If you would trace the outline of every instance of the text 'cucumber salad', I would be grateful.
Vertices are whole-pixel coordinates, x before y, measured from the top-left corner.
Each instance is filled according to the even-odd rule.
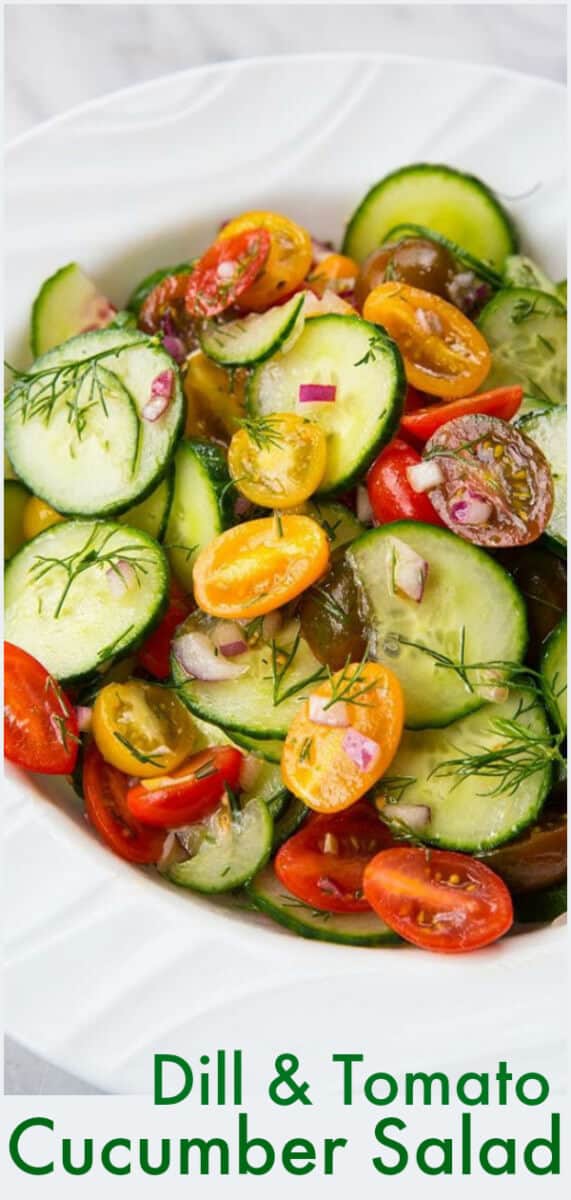
[[[447,954],[479,949],[521,924],[553,921],[565,911],[566,564],[566,288],[520,251],[515,223],[484,182],[444,165],[414,164],[395,171],[371,188],[348,222],[341,248],[318,241],[297,222],[276,212],[248,211],[223,224],[200,258],[156,269],[118,310],[74,262],[61,268],[41,286],[31,314],[32,364],[10,369],[4,416],[10,475],[5,482],[5,745],[7,758],[28,771],[69,776],[95,833],[119,856],[155,868],[174,885],[258,911],[303,937],[372,948],[407,943]]]

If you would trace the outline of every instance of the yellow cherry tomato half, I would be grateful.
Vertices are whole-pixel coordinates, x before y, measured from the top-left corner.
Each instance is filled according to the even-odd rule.
[[[159,685],[141,680],[131,680],[124,683],[111,683],[103,687],[96,697],[92,718],[92,730],[97,747],[105,760],[127,775],[149,778],[165,774],[179,766],[192,751],[194,736],[194,727],[189,713],[173,691]]]
[[[230,473],[240,491],[251,501],[262,506],[282,509],[296,506],[310,497],[321,483],[326,467],[326,436],[321,426],[294,413],[277,413],[245,423],[234,435],[229,448],[228,463]]]
[[[221,534],[199,553],[193,566],[193,587],[196,603],[203,611],[215,616],[241,619],[266,614],[295,598],[325,572],[329,561],[329,543],[325,531],[309,516],[276,514],[272,517],[248,521]]]
[[[25,540],[29,540],[50,527],[66,519],[43,500],[32,495],[28,500],[24,509],[22,526]]]
[[[387,770],[398,748],[404,723],[404,700],[399,680],[390,669],[372,662],[350,663],[317,689],[303,704],[293,720],[286,739],[281,762],[282,775],[286,786],[312,809],[321,813],[334,813],[348,808],[367,792]]]
[[[230,372],[206,357],[200,350],[188,358],[184,381],[184,389],[186,404],[185,437],[209,437],[226,445],[239,425],[239,421],[244,415],[245,371],[238,369]]]
[[[247,230],[263,228],[270,232],[271,246],[267,260],[258,278],[239,298],[236,305],[244,311],[263,311],[272,305],[285,299],[295,291],[306,277],[312,263],[312,245],[309,233],[287,217],[273,212],[253,211],[241,215],[227,223],[219,234],[219,239],[226,239]]]
[[[450,399],[464,397],[476,391],[486,378],[491,366],[491,355],[488,345],[475,325],[456,307],[440,297],[421,289],[397,282],[385,282],[372,290],[366,298],[363,309],[363,318],[383,327],[398,345],[403,358],[407,380],[411,385],[428,394]]]

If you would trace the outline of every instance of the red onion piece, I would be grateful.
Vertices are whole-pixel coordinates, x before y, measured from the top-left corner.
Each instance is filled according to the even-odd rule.
[[[156,376],[151,385],[151,398],[145,405],[142,411],[142,418],[152,423],[159,418],[166,410],[169,406],[173,391],[174,383],[174,370],[168,369]]]
[[[359,485],[357,489],[356,509],[356,513],[358,520],[365,524],[372,523],[374,515],[372,507],[370,503],[368,492],[366,487]]]
[[[493,506],[485,497],[473,492],[469,492],[465,499],[453,502],[450,507],[450,513],[453,520],[460,524],[471,525],[480,525],[487,524],[493,511]]]
[[[97,294],[88,301],[83,310],[83,322],[81,332],[89,332],[107,327],[116,315],[117,310],[106,297]]]
[[[80,706],[75,709],[78,728],[80,732],[87,732],[91,728],[92,716],[92,708],[88,706]]]
[[[368,770],[378,757],[380,753],[380,747],[378,743],[362,734],[355,729],[349,729],[343,738],[342,749],[356,766],[363,771]]]
[[[112,595],[117,598],[122,596],[128,590],[129,590],[136,580],[136,573],[132,565],[127,560],[121,559],[106,570],[106,577],[109,589]]]
[[[242,761],[239,776],[239,785],[241,790],[248,792],[253,790],[261,770],[262,766],[261,760],[252,754],[245,754]]]
[[[390,566],[390,579],[392,586],[393,594],[400,593],[418,603],[422,601],[429,568],[429,564],[406,543],[394,536],[390,541],[390,552],[392,556]]]
[[[240,676],[248,670],[248,666],[242,666],[229,662],[227,658],[217,653],[211,639],[204,633],[198,631],[182,635],[172,643],[175,657],[187,675],[205,681],[231,680]]]
[[[417,463],[407,468],[406,473],[408,481],[413,491],[418,494],[423,493],[441,485],[445,481],[440,467],[436,461],[429,460]]]
[[[317,885],[320,891],[327,895],[336,896],[341,896],[343,893],[336,883],[328,877],[323,876],[318,878]]]
[[[299,387],[299,403],[306,403],[335,402],[336,396],[336,385],[308,384],[301,384]]]
[[[186,357],[186,350],[182,339],[177,336],[167,335],[163,339],[163,349],[178,363],[182,363]]]
[[[414,832],[420,831],[426,827],[430,822],[431,818],[431,810],[429,806],[418,804],[412,804],[397,803],[387,805],[382,811],[383,818],[388,821],[396,821],[401,822],[407,826]]]
[[[327,697],[318,696],[314,694],[309,697],[309,719],[313,722],[317,724],[334,727],[345,728],[349,726],[348,707],[344,701],[338,701],[332,704],[328,708],[324,707],[329,703]]]
[[[212,640],[215,645],[225,657],[229,658],[244,653],[248,648],[247,643],[239,626],[234,622],[228,622],[220,621],[216,625],[212,634]]]

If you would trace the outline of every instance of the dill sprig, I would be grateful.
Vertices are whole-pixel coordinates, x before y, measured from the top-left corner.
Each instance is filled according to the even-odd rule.
[[[399,634],[390,634],[390,638],[395,638],[399,644],[405,645],[425,653],[435,661],[436,665],[454,671],[462,681],[471,693],[475,690],[468,676],[468,671],[478,669],[476,664],[466,664],[465,659],[466,637],[466,626],[462,625],[459,632],[459,659],[453,659],[445,654],[423,644],[409,639]],[[487,668],[493,664],[486,664]]]
[[[293,696],[301,692],[315,683],[324,681],[327,676],[325,667],[321,667],[316,671],[282,690],[288,672],[294,664],[301,640],[301,630],[299,627],[294,639],[290,646],[286,647],[280,646],[275,638],[270,641],[272,692],[273,706],[277,707]]]
[[[377,678],[367,681],[363,677],[363,672],[370,656],[370,649],[368,645],[362,658],[359,663],[355,664],[348,658],[342,670],[334,675],[328,666],[327,673],[331,689],[331,695],[323,707],[325,711],[337,702],[343,702],[359,707],[373,707],[370,703],[361,698],[377,688]]]
[[[156,751],[154,755],[147,754],[140,750],[127,738],[119,732],[115,731],[113,733],[114,738],[129,751],[129,753],[139,762],[161,768],[164,764],[161,760],[167,751]]]
[[[112,570],[122,579],[119,562],[127,562],[134,571],[137,583],[140,584],[141,577],[147,573],[146,567],[152,565],[154,560],[150,557],[146,557],[140,542],[126,542],[112,548],[107,548],[111,538],[116,536],[116,529],[105,531],[94,524],[81,548],[64,558],[36,554],[35,561],[29,571],[35,583],[54,571],[60,570],[64,572],[66,580],[54,611],[54,620],[59,617],[66,599],[75,581],[86,571],[96,567],[106,567]]]
[[[237,425],[245,430],[250,438],[260,450],[282,447],[284,442],[283,434],[280,430],[280,414],[270,414],[254,417],[246,417],[239,420]]]
[[[377,355],[381,355],[386,352],[386,339],[380,332],[372,335],[369,339],[369,348],[362,358],[356,361],[353,365],[356,367],[361,365],[365,365],[377,361]]]

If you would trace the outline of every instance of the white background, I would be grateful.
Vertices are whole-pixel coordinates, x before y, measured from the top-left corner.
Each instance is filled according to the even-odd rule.
[[[243,56],[326,49],[399,51],[497,64],[562,80],[565,72],[565,8],[555,5],[448,5],[327,6],[109,5],[8,5],[6,15],[6,131],[9,138],[58,112],[104,92],[191,65]],[[33,1093],[76,1092],[92,1090],[10,1043],[6,1055],[7,1091]]]

